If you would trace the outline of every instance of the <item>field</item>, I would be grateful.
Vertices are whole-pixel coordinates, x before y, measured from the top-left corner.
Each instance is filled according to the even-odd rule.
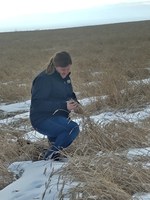
[[[150,21],[126,23],[63,29],[7,33],[0,33],[0,52],[1,56],[0,67],[0,105],[25,101],[30,99],[31,84],[34,77],[41,71],[45,69],[51,57],[55,52],[64,50],[70,52],[73,60],[72,71],[71,75],[75,92],[79,100],[86,98],[96,98],[89,104],[84,106],[85,112],[83,116],[79,116],[83,119],[83,128],[79,137],[65,152],[68,156],[72,157],[71,161],[64,170],[63,176],[70,178],[75,181],[83,182],[82,187],[79,185],[70,191],[70,199],[81,199],[124,200],[131,199],[131,196],[137,192],[150,192],[150,169],[142,166],[149,163],[149,156],[140,157],[130,160],[126,156],[126,151],[131,148],[143,148],[150,147],[150,114],[145,120],[139,119],[139,123],[134,123],[130,121],[114,121],[103,125],[96,123],[91,120],[90,116],[101,114],[107,112],[112,112],[133,113],[141,111],[150,105],[150,33]],[[1,128],[0,141],[1,148],[0,159],[0,187],[1,189],[13,180],[13,175],[7,171],[8,165],[14,161],[27,160],[36,160],[39,153],[47,144],[47,140],[39,140],[33,143],[24,139],[24,134],[32,130],[29,119],[21,119],[19,121],[7,124],[0,124]],[[0,110],[0,119],[3,120],[21,113],[13,112],[10,113]],[[101,156],[97,156],[98,151]]]

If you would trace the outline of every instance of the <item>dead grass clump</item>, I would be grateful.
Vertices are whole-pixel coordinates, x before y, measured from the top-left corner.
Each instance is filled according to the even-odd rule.
[[[127,101],[127,105],[129,109],[132,108],[137,108],[141,106],[141,105],[145,105],[149,103],[150,94],[149,90],[150,92],[150,86],[148,82],[147,83],[145,82],[144,84],[144,80],[140,80],[137,82],[130,82],[128,86],[128,87],[124,93],[124,94],[126,97]]]
[[[0,156],[1,160],[4,160],[2,161],[8,164],[15,160],[17,158],[19,158],[18,143],[17,145],[16,138],[11,136],[8,134],[5,135],[7,136],[0,136],[1,138],[1,146],[3,150],[4,151],[1,151]]]
[[[95,196],[95,199],[110,200],[124,200],[131,199],[131,195],[135,194],[137,192],[148,192],[150,188],[149,182],[150,178],[150,169],[143,168],[139,165],[134,163],[129,164],[127,160],[113,154],[109,155],[109,154],[98,156],[93,156],[73,157],[68,165],[64,171],[64,175],[72,179],[72,181],[76,181],[78,184],[77,186],[70,190],[70,195],[72,200],[81,199],[90,199],[90,197]]]
[[[11,183],[14,179],[14,177],[12,173],[8,171],[6,167],[0,158],[0,191],[2,189]]]
[[[119,66],[118,67],[114,67],[104,72],[101,78],[101,83],[98,87],[98,83],[97,86],[97,91],[102,91],[98,93],[100,94],[107,95],[107,97],[105,100],[105,105],[106,105],[112,108],[123,108],[134,109],[149,102],[149,99],[150,93],[148,81],[147,82],[142,79],[142,74],[140,78],[140,79],[128,82],[128,78],[126,75],[126,71]],[[137,73],[135,73],[135,77],[137,77]]]
[[[16,142],[18,142],[19,150],[20,159],[23,160],[29,160],[36,161],[40,159],[40,154],[46,149],[49,147],[48,144],[47,140],[46,139],[42,139],[35,141],[37,142],[32,142],[28,140],[20,139]]]
[[[12,173],[9,173],[7,169],[8,165],[13,161],[18,159],[19,154],[17,150],[19,149],[14,141],[15,137],[14,138],[11,134],[10,136],[7,130],[7,133],[5,128],[5,132],[4,130],[1,131],[0,138],[0,144],[1,148],[0,155],[0,187],[1,189],[10,183],[14,180],[13,177]]]
[[[16,161],[33,160],[31,161],[38,160],[39,155],[44,149],[48,147],[48,145],[47,141],[43,139],[33,143],[30,141],[24,139],[24,132],[18,131],[10,127],[1,127],[0,142],[1,149],[0,154],[0,187],[1,189],[5,187],[7,185],[14,180],[12,173],[8,172],[8,169],[7,169],[10,164]]]
[[[108,104],[107,106],[105,98],[95,97],[95,101],[92,101],[91,99],[91,103],[87,105],[83,106],[84,112],[84,116],[89,116],[94,114],[98,114],[103,110],[108,108]]]
[[[101,93],[108,96],[106,100],[107,104],[112,107],[117,107],[121,105],[125,104],[125,100],[122,92],[127,86],[128,85],[126,77],[124,76],[120,70],[121,69],[116,69],[112,68],[104,72],[101,79],[101,85],[99,86],[101,89]]]
[[[72,148],[76,149],[75,153],[79,155],[84,155],[86,151],[86,155],[91,155],[91,153],[101,151],[105,152],[110,151],[117,151],[124,150],[128,148],[148,147],[150,143],[148,139],[149,135],[149,129],[145,129],[136,125],[132,123],[116,122],[102,126],[99,125],[89,120],[90,121],[85,121],[85,124],[83,125],[83,129],[78,138],[72,146]],[[76,145],[79,147],[80,148],[76,148]]]
[[[24,136],[25,132],[24,131],[16,130],[18,129],[14,128],[8,126],[6,127],[2,127],[0,137],[0,144],[2,148],[3,151],[1,151],[0,156],[1,160],[3,160],[3,162],[8,164],[12,162],[18,160],[16,161],[29,160],[38,160],[38,157],[41,152],[45,149],[48,148],[48,143],[47,139],[43,138],[44,139],[38,139],[34,142],[24,138],[25,134]]]

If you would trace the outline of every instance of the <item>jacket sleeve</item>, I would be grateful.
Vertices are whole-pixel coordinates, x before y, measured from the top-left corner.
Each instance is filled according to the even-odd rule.
[[[75,93],[73,92],[72,97],[79,105],[80,103],[77,98]]]
[[[37,77],[33,82],[33,84],[31,94],[32,92],[31,105],[32,109],[37,112],[50,112],[52,113],[59,109],[63,109],[63,110],[67,111],[67,103],[64,101],[55,101],[49,98],[52,88],[52,86],[46,82],[48,81],[46,80],[41,77]]]

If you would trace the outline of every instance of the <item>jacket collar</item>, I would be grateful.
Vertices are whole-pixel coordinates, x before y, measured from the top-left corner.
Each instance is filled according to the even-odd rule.
[[[55,76],[59,78],[59,79],[66,80],[68,79],[71,73],[70,71],[69,74],[64,78],[62,78],[60,74],[55,70],[54,73]]]

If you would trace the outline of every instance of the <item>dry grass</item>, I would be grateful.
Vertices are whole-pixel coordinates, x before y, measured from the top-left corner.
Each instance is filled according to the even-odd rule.
[[[44,149],[48,147],[47,141],[43,139],[33,143],[33,142],[24,139],[24,137],[23,137],[25,132],[15,129],[15,127],[12,127],[12,125],[8,126],[1,127],[0,142],[1,149],[0,156],[0,189],[4,188],[7,185],[14,180],[15,180],[16,176],[15,178],[12,173],[8,172],[8,170],[7,169],[10,164],[16,161],[29,160],[38,160],[39,155]]]
[[[66,150],[66,154],[70,155],[68,165],[64,169],[62,176],[66,179],[78,183],[75,187],[69,190],[69,193],[66,194],[70,200],[79,200],[83,199],[94,200],[94,199],[99,200],[99,199],[106,200],[124,200],[131,199],[132,195],[138,192],[150,192],[150,172],[149,168],[144,168],[144,164],[149,163],[149,156],[136,157],[131,160],[128,160],[127,155],[127,149],[132,148],[142,148],[150,146],[149,133],[149,127],[145,125],[150,122],[144,121],[140,127],[136,125],[131,123],[115,122],[102,127],[90,121],[86,122],[85,120],[85,127],[78,138],[75,142],[70,148]]]
[[[88,141],[90,141],[90,146],[92,146],[92,150],[97,145],[98,145],[96,151],[99,150],[105,150],[114,151],[122,149],[134,148],[139,147],[146,147],[150,144],[147,140],[147,139],[149,135],[149,130],[144,130],[136,125],[129,122],[125,123],[114,122],[110,124],[106,125],[102,127],[93,123],[88,122],[88,126],[85,129],[83,134],[84,134],[83,140],[88,138]],[[85,144],[84,140],[83,142],[80,142]],[[91,144],[92,141],[92,145]]]
[[[72,181],[77,181],[78,185],[74,188],[70,190],[70,199],[95,199],[100,200],[98,199],[107,200],[124,200],[131,199],[131,196],[136,192],[149,192],[150,188],[149,181],[150,177],[150,173],[149,169],[140,168],[142,167],[135,163],[129,164],[128,160],[115,155],[115,154],[111,153],[110,155],[104,156],[88,156],[84,155],[83,157],[75,157],[71,160],[69,165],[66,167],[63,175],[68,178]]]
[[[3,88],[1,94],[1,101],[14,101],[30,98],[30,89],[32,80],[37,73],[42,70],[51,57],[56,51],[65,50],[69,51],[73,58],[73,63],[72,76],[76,91],[82,91],[81,96],[95,96],[96,93],[100,95],[107,92],[109,94],[108,89],[106,92],[105,87],[115,84],[119,76],[120,80],[124,76],[123,80],[128,80],[140,78],[145,78],[149,77],[150,72],[144,68],[148,68],[150,63],[149,58],[150,45],[149,28],[149,21],[143,22],[118,24],[75,28],[56,30],[8,33],[0,33],[0,50],[2,54],[1,59],[0,68],[1,72],[0,77],[1,81],[0,88]],[[113,78],[107,80],[106,84],[99,85],[99,83],[95,83],[96,87],[95,89],[91,88],[86,89],[85,82],[101,80],[101,76],[92,77],[91,74],[97,72],[108,73],[109,70]],[[10,93],[9,87],[5,82],[13,82],[13,87],[11,87],[12,96],[7,94]],[[121,81],[120,88],[124,88],[124,81]],[[113,91],[115,89],[116,85],[114,85]],[[20,84],[24,84],[21,87]]]
[[[70,161],[64,170],[63,176],[79,183],[77,186],[69,191],[70,199],[105,200],[128,200],[136,192],[150,191],[149,185],[150,175],[150,170],[143,167],[142,162],[147,163],[150,157],[141,157],[131,161],[127,160],[126,151],[129,148],[147,147],[150,145],[149,132],[149,119],[142,121],[139,126],[129,122],[114,122],[110,124],[102,126],[89,120],[89,116],[93,114],[109,110],[126,110],[133,112],[140,109],[149,104],[150,93],[149,84],[130,82],[128,81],[140,80],[145,79],[150,77],[150,60],[149,56],[150,48],[150,21],[127,23],[97,26],[54,30],[23,32],[9,33],[0,33],[0,45],[1,59],[0,68],[1,72],[0,77],[0,102],[13,102],[30,99],[30,90],[32,81],[36,74],[45,68],[46,64],[50,58],[56,51],[65,50],[70,52],[73,58],[72,77],[74,88],[80,98],[98,96],[97,101],[86,107],[86,116],[83,117],[84,121],[84,127],[79,137],[65,152],[70,157]],[[23,139],[24,133],[28,132],[29,121],[23,120],[9,125],[1,126],[0,141],[1,148],[0,159],[0,188],[2,188],[11,182],[15,178],[7,170],[8,165],[15,161],[32,159],[36,161],[40,152],[47,147],[47,141],[43,140],[32,143]],[[26,127],[25,131],[21,131],[17,129],[21,124]],[[2,118],[9,117],[0,113]],[[107,98],[98,98],[103,95]],[[100,155],[97,155],[98,151]]]
[[[16,128],[12,128],[11,125],[6,127],[1,127],[1,133],[0,137],[1,137],[0,141],[2,149],[6,150],[4,151],[2,151],[0,155],[1,161],[2,159],[4,163],[8,163],[10,164],[11,162],[16,160],[16,159],[20,161],[21,160],[37,160],[38,157],[40,152],[44,149],[48,147],[48,143],[46,139],[45,138],[37,140],[36,142],[31,142],[30,140],[26,139],[24,139],[24,134],[26,133],[25,131],[17,130]]]

